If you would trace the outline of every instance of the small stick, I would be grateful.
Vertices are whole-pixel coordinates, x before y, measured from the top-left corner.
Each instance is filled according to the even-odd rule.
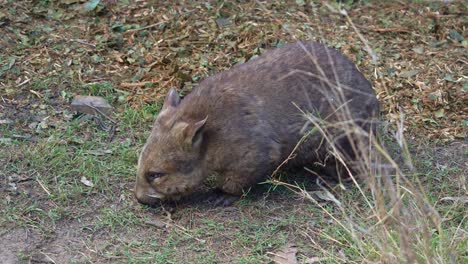
[[[30,90],[31,93],[35,95],[39,98],[43,98],[43,95],[38,92],[34,91],[35,90]]]
[[[83,41],[83,40],[76,39],[72,39],[70,40],[84,45],[90,46],[94,48],[96,47],[96,45],[88,42]]]
[[[155,27],[164,23],[166,22],[164,21],[162,21],[160,22],[146,26],[141,28],[133,29],[125,31],[126,32],[135,32],[151,28]]]
[[[27,79],[17,85],[15,86],[18,87],[19,87],[23,85],[28,83],[30,80],[31,79]]]
[[[190,234],[189,230],[188,230],[182,226],[179,225],[175,223],[166,222],[159,220],[155,221],[145,221],[144,223],[149,225],[154,226],[158,228],[166,228],[171,226],[175,227],[184,234],[197,241],[204,244],[206,241],[202,239],[200,239],[191,234]]]
[[[407,33],[411,33],[408,29],[404,28],[395,27],[389,28],[378,28],[372,27],[360,26],[360,25],[357,27],[364,29],[373,31],[378,32],[392,32]]]
[[[155,83],[151,81],[144,81],[144,82],[128,83],[121,83],[121,86],[124,87],[138,87],[143,86],[150,83]]]
[[[50,256],[43,252],[39,252],[44,255],[48,260],[49,261],[55,264],[56,263]]]
[[[51,194],[50,192],[45,186],[39,179],[36,179],[36,180],[45,192],[50,196]]]

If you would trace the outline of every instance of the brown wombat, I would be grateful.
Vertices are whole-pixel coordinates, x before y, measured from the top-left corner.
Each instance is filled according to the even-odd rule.
[[[211,175],[215,175],[218,186],[224,193],[237,196],[246,189],[271,175],[279,165],[289,157],[286,168],[311,166],[315,162],[324,160],[329,144],[325,144],[321,133],[309,133],[315,126],[308,116],[336,126],[330,129],[335,145],[346,151],[350,149],[350,141],[345,132],[339,130],[337,124],[348,124],[351,120],[365,131],[371,130],[370,121],[379,113],[379,105],[371,85],[359,71],[352,62],[335,50],[315,42],[296,42],[273,50],[245,63],[206,79],[182,100],[174,89],[170,90],[139,158],[135,192],[137,200],[145,204],[154,204],[158,201],[177,199],[194,191]],[[355,157],[351,152],[348,157]]]

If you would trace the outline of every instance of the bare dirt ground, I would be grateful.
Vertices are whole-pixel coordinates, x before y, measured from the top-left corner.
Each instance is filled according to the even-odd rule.
[[[411,174],[426,192],[427,199],[435,207],[452,242],[454,262],[466,260],[466,217],[467,119],[467,4],[462,1],[397,1],[393,2],[365,1],[349,4],[301,1],[211,1],[207,2],[183,1],[177,4],[167,1],[86,1],[72,0],[50,1],[0,1],[0,192],[1,202],[0,233],[0,263],[271,263],[279,249],[290,243],[296,244],[299,263],[355,263],[380,257],[360,255],[356,249],[347,245],[348,239],[332,216],[339,211],[329,200],[319,202],[333,214],[328,215],[315,204],[283,188],[265,184],[257,187],[232,207],[216,208],[202,202],[184,202],[171,207],[148,208],[137,204],[132,194],[137,156],[167,90],[174,85],[185,94],[202,78],[248,60],[264,51],[298,39],[322,41],[346,54],[373,83],[382,105],[383,133],[390,138],[402,116],[416,171]],[[111,135],[90,120],[78,117],[69,109],[70,99],[79,94],[104,96],[116,109],[117,131]],[[338,198],[360,208],[358,191],[351,187],[346,190],[333,190]],[[318,189],[313,179],[300,179],[310,192]],[[389,151],[397,157],[401,155],[393,140],[388,140]],[[83,176],[95,185],[91,188],[80,181]],[[332,256],[324,254],[322,247],[334,252]]]

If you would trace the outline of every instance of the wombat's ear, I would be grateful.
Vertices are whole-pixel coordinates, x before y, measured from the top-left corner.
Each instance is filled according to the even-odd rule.
[[[166,96],[163,106],[161,110],[162,111],[168,108],[174,108],[178,106],[180,102],[180,98],[175,88],[171,88]]]
[[[192,124],[189,124],[184,131],[185,137],[186,142],[190,144],[193,148],[199,148],[202,142],[203,138],[203,129],[206,123],[208,117],[206,117],[206,118],[202,120]]]

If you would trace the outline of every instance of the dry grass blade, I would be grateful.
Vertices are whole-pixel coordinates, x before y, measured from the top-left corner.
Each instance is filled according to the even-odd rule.
[[[299,109],[312,125],[314,130],[322,135],[332,154],[345,168],[355,186],[359,191],[367,206],[368,211],[366,215],[360,215],[359,218],[368,218],[367,222],[356,222],[354,215],[362,210],[351,203],[342,201],[335,202],[339,210],[339,214],[334,213],[321,205],[303,189],[273,179],[273,183],[284,186],[316,204],[336,223],[350,236],[345,241],[345,246],[355,248],[364,262],[393,262],[406,263],[439,261],[446,258],[450,254],[444,245],[447,241],[438,241],[436,254],[432,249],[431,234],[434,229],[442,233],[440,216],[421,194],[424,190],[417,187],[410,181],[404,171],[408,169],[413,171],[413,165],[403,133],[403,116],[401,115],[395,135],[398,143],[402,150],[405,163],[401,165],[393,159],[387,150],[379,142],[372,133],[368,134],[357,125],[349,121],[352,115],[344,102],[336,109],[343,121],[339,124],[326,123],[326,118],[320,118]],[[355,140],[353,147],[355,155],[360,156],[358,164],[353,164],[352,171],[347,162],[347,158],[335,144],[334,138],[337,129],[341,129],[341,133],[345,135],[352,135]],[[369,43],[359,31],[345,11],[343,14],[363,43],[376,64],[376,57]],[[323,72],[318,78],[327,83],[337,91],[336,98],[343,98],[341,94],[343,90],[349,88],[325,79]],[[331,235],[324,235],[330,241],[344,247],[344,242],[340,242]],[[335,256],[335,253],[322,249],[326,256]],[[309,135],[309,131],[298,144],[299,146]],[[297,71],[289,74],[311,74]]]

